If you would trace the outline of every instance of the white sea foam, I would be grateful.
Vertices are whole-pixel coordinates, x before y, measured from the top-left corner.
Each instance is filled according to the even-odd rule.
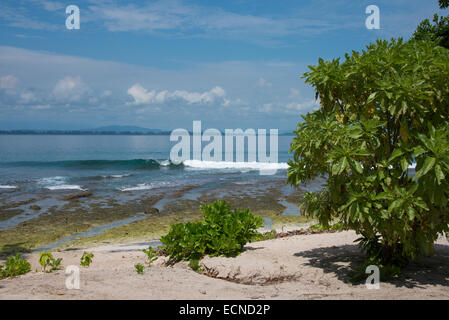
[[[132,174],[114,174],[112,175],[104,175],[101,177],[106,178],[122,178],[130,176]]]
[[[135,191],[148,190],[161,187],[172,186],[177,185],[176,183],[170,182],[160,181],[162,182],[146,183],[142,183],[135,186],[130,187],[118,188],[118,190],[123,191]]]
[[[287,169],[289,164],[285,163],[278,163],[256,162],[237,162],[215,161],[188,160],[187,160],[182,163],[187,167],[198,169],[243,169],[266,170],[270,170]]]
[[[77,185],[72,185],[63,184],[59,185],[47,186],[46,189],[53,190],[79,190],[84,191],[87,189],[83,189],[81,186]]]
[[[160,166],[168,166],[172,163],[168,160],[164,160],[159,162]]]
[[[55,176],[53,177],[49,177],[38,179],[38,184],[47,186],[52,185],[61,185],[65,183],[66,179],[66,177],[60,176]]]
[[[123,191],[132,191],[149,190],[155,188],[155,185],[151,184],[141,183],[143,184],[138,184],[137,186],[124,188],[121,188],[118,190]]]
[[[37,183],[40,185],[44,188],[50,190],[79,190],[84,191],[86,190],[81,187],[82,186],[76,185],[67,184],[66,179],[67,181],[67,177],[61,176],[56,176],[52,177],[48,177],[39,179]]]
[[[0,189],[16,189],[17,187],[18,186],[6,185],[0,185]]]

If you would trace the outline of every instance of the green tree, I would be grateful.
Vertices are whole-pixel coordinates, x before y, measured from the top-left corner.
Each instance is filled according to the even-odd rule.
[[[419,24],[413,36],[416,40],[421,40],[429,38],[432,40],[438,40],[440,45],[445,48],[449,49],[449,16],[443,17],[439,17],[438,14],[435,14],[433,20],[433,25],[427,18]],[[449,8],[449,0],[439,0],[440,9]]]
[[[309,67],[311,71],[302,75],[315,89],[321,105],[320,109],[303,117],[304,121],[298,124],[290,150],[293,154],[293,160],[289,161],[288,182],[294,186],[321,175],[327,177],[326,186],[320,193],[306,193],[303,205],[306,215],[317,217],[324,227],[334,220],[342,223],[345,228],[352,229],[362,236],[360,240],[371,261],[380,265],[404,266],[409,258],[414,258],[423,253],[430,254],[438,234],[449,231],[449,144],[448,140],[449,130],[449,51],[437,45],[436,41],[398,40],[371,43],[362,53],[353,51],[351,55],[347,54],[344,63],[339,59],[328,61],[319,60],[318,65]],[[416,175],[409,172],[408,167],[416,161]]]

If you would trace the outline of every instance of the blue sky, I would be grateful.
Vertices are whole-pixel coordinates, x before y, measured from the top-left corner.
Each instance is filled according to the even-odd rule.
[[[440,12],[436,0],[370,0],[294,0],[271,1],[266,0],[150,1],[116,1],[112,0],[82,1],[4,0],[0,3],[0,129],[83,129],[109,125],[133,125],[170,130],[176,128],[191,128],[193,120],[201,120],[204,128],[278,128],[282,130],[293,130],[301,115],[316,108],[313,89],[305,85],[300,75],[307,71],[307,66],[316,63],[319,57],[326,59],[336,58],[352,50],[360,50],[376,38],[410,37],[419,22]],[[77,5],[80,9],[81,26],[79,30],[67,30],[65,23],[66,17],[65,8],[69,5]],[[380,30],[368,30],[365,26],[367,5],[377,5],[380,9]]]

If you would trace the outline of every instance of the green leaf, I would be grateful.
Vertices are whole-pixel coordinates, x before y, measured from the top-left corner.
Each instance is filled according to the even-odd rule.
[[[375,93],[370,94],[369,98],[368,96],[367,104],[371,103],[375,98],[377,94],[377,92],[373,92]]]
[[[363,173],[363,169],[360,163],[361,162],[356,161],[352,161],[353,165],[354,165],[354,169],[355,169],[357,173],[361,174]]]
[[[343,159],[345,158],[341,158],[340,160],[335,163],[332,167],[332,175],[338,175],[343,170],[344,166],[344,163]]]
[[[445,179],[445,176],[442,170],[440,165],[438,164],[436,165],[435,166],[435,175],[437,179],[439,185],[440,183],[441,185],[441,181]]]
[[[390,205],[388,209],[389,212],[392,212],[396,210],[402,206],[404,201],[402,199],[398,199],[398,200],[393,201]]]
[[[420,156],[420,155],[426,152],[426,151],[422,146],[418,146],[413,149],[415,151],[413,151],[415,159],[416,158]]]
[[[403,155],[404,153],[404,151],[400,149],[395,149],[392,153],[389,159],[388,158],[388,162],[391,162],[398,157]]]
[[[423,165],[421,169],[417,171],[415,177],[414,176],[413,180],[416,180],[425,175],[432,169],[435,164],[436,160],[435,158],[431,157],[427,157],[425,160]]]
[[[413,208],[409,207],[408,207],[406,211],[407,211],[407,214],[410,221],[414,220],[414,219],[416,216],[416,212]]]
[[[401,161],[401,167],[403,172],[407,171],[408,169],[409,164],[406,158],[402,158]]]

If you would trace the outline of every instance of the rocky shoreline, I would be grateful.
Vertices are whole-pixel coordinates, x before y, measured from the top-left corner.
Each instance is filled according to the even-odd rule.
[[[213,202],[217,199],[225,200],[234,208],[249,208],[251,212],[264,218],[268,229],[285,225],[296,225],[309,221],[304,217],[299,215],[283,215],[287,208],[282,203],[291,205],[295,209],[300,202],[303,189],[286,189],[285,181],[278,179],[260,182],[230,183],[213,187],[204,187],[195,185],[155,189],[150,191],[137,191],[117,192],[113,194],[101,194],[90,191],[68,191],[16,196],[12,194],[0,200],[0,226],[13,222],[18,223],[6,229],[0,229],[0,256],[6,256],[18,252],[29,252],[44,247],[49,249],[48,244],[57,243],[62,239],[69,239],[58,244],[58,249],[84,247],[99,244],[114,243],[157,239],[168,231],[170,224],[201,219],[199,208],[201,204]]]

